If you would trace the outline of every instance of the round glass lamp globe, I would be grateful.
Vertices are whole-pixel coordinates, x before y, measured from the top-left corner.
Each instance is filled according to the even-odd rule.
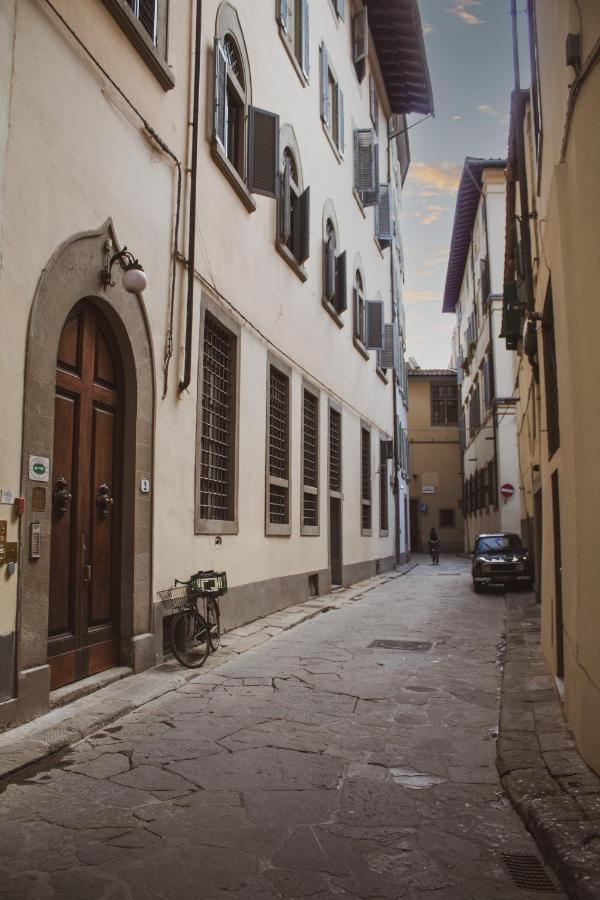
[[[147,277],[143,269],[131,268],[124,273],[122,281],[124,287],[127,292],[137,294],[143,292],[147,286]]]

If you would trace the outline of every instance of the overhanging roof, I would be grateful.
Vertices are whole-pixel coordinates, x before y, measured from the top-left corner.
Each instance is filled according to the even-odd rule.
[[[506,159],[487,159],[466,157],[459,185],[454,220],[442,310],[444,312],[454,312],[459,298],[474,223],[480,199],[482,186],[482,173],[487,169],[505,169]]]
[[[393,113],[402,114],[414,113],[432,114],[434,110],[431,82],[428,68],[421,22],[417,0],[365,0],[368,11],[369,28],[375,43],[378,58]]]

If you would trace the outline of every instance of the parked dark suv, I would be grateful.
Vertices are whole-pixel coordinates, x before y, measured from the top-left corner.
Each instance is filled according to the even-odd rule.
[[[523,584],[531,587],[532,579],[528,549],[524,549],[519,535],[510,533],[479,534],[475,540],[474,552],[472,556],[472,567],[473,587],[475,592],[480,592],[483,586],[498,584]]]

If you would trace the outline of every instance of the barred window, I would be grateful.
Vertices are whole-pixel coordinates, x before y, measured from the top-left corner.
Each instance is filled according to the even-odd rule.
[[[439,528],[448,528],[450,529],[455,528],[455,509],[440,509],[439,514]]]
[[[371,528],[371,473],[370,468],[371,438],[370,429],[362,427],[361,430],[361,528],[362,532],[370,532]]]
[[[380,532],[384,533],[388,533],[388,495],[387,480],[388,471],[387,458],[386,441],[380,439],[380,528]]]
[[[289,508],[289,377],[271,364],[269,380],[268,451],[268,499],[267,524],[272,526],[290,526]],[[289,527],[282,532],[276,531],[270,533],[289,533]]]
[[[341,443],[342,436],[341,427],[341,413],[330,407],[329,414],[329,487],[330,493],[337,494],[341,494],[342,486],[342,466]]]
[[[235,432],[236,337],[207,312],[205,317],[202,353],[201,417],[200,432],[200,486],[199,507],[201,519],[210,520],[230,521],[234,519],[234,486]]]
[[[318,491],[319,481],[319,398],[308,390],[304,388],[303,395],[302,454],[302,534],[314,534],[319,525]]]
[[[455,384],[431,384],[431,424],[435,425],[458,424],[458,386]]]
[[[549,281],[544,305],[542,329],[543,343],[544,377],[545,383],[548,450],[548,457],[551,458],[560,446],[559,408],[558,395],[558,378],[553,309],[553,299],[551,282]]]

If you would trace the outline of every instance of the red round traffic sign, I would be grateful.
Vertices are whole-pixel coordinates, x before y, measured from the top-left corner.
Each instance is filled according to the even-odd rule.
[[[508,498],[514,495],[515,490],[512,484],[506,483],[500,487],[500,492],[503,497]]]

